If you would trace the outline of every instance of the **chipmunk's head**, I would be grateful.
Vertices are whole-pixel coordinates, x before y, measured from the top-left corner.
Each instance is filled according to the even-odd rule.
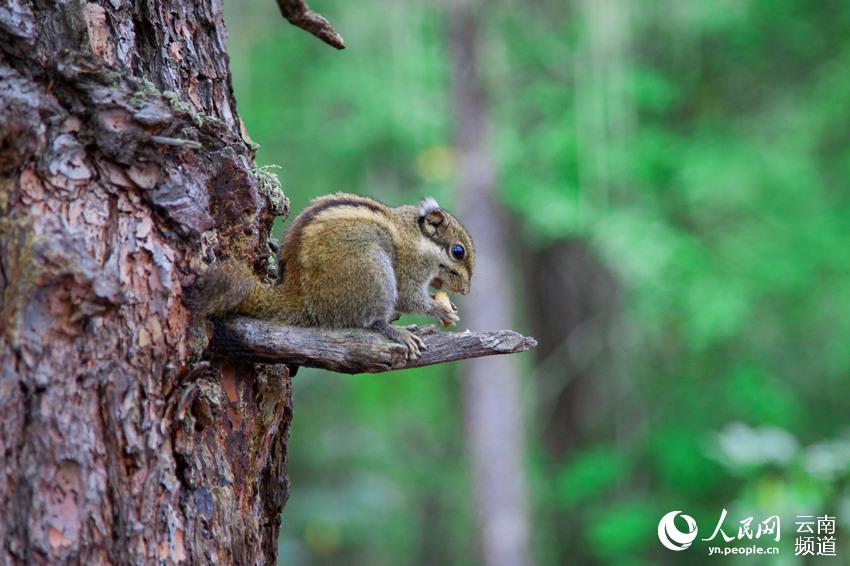
[[[441,208],[433,198],[427,198],[420,202],[419,215],[418,219],[421,231],[428,238],[435,242],[444,252],[443,260],[440,265],[440,270],[437,277],[431,282],[431,286],[438,290],[445,285],[450,291],[464,294],[468,293],[475,262],[475,254],[472,240],[467,231],[457,219]]]

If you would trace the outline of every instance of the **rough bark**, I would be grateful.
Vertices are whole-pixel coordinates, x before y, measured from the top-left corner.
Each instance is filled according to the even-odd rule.
[[[464,320],[471,328],[503,328],[512,325],[514,299],[510,288],[511,274],[508,269],[508,224],[495,198],[495,167],[487,144],[488,114],[479,68],[480,39],[477,26],[477,1],[459,0],[450,14],[450,39],[453,67],[459,174],[460,215],[476,242],[476,290],[463,302]],[[524,442],[520,378],[515,360],[509,356],[471,360],[463,365],[464,403],[468,444],[472,458],[479,530],[485,564],[489,566],[526,566],[533,563],[529,548],[530,523],[523,462]]]
[[[406,357],[406,347],[391,341],[377,332],[357,329],[332,330],[328,329],[291,327],[245,317],[239,317],[222,321],[217,324],[211,347],[213,353],[225,357],[326,369],[347,374],[374,373],[418,367],[466,359],[523,352],[536,347],[537,341],[509,330],[482,332],[440,332],[433,326],[409,327],[424,340],[425,347],[420,357],[412,360]]]
[[[0,5],[0,473],[0,564],[274,563],[280,512],[287,496],[286,439],[290,416],[290,385],[285,367],[201,360],[205,334],[194,326],[180,297],[201,266],[215,255],[242,258],[260,268],[266,263],[266,238],[274,214],[285,213],[286,200],[256,179],[252,150],[242,135],[230,84],[221,3],[215,0],[157,0],[107,3],[10,0]]]

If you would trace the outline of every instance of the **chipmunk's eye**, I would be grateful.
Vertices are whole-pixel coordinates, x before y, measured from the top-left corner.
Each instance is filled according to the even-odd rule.
[[[451,246],[451,255],[457,260],[463,260],[465,255],[465,249],[463,245],[459,244],[455,244]]]

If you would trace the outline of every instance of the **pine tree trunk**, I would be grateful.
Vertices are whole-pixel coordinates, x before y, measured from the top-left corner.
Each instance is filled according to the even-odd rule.
[[[284,367],[204,361],[205,331],[194,324],[181,298],[201,267],[214,256],[241,258],[264,270],[268,232],[274,214],[284,213],[281,194],[273,207],[261,192],[249,142],[243,139],[230,83],[221,3],[216,0],[167,0],[51,3],[34,0],[9,0],[0,4],[0,510],[0,564],[274,563],[280,513],[287,497],[286,440],[291,415],[289,377]]]

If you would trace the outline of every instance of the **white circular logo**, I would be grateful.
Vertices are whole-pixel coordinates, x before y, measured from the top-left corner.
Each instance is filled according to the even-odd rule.
[[[691,516],[684,514],[677,510],[669,512],[662,517],[658,525],[658,537],[663,546],[671,550],[680,551],[688,548],[695,539],[698,531],[696,522]],[[678,529],[675,523],[676,516],[680,514],[687,526],[687,530],[684,532]]]

